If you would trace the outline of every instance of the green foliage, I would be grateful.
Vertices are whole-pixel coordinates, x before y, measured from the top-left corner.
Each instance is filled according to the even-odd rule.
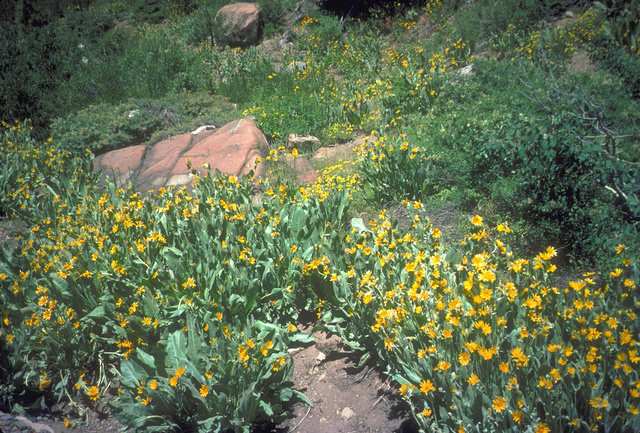
[[[608,21],[605,29],[607,33],[615,42],[621,46],[631,47],[633,50],[637,50],[640,37],[640,29],[639,25],[640,17],[640,2],[637,0],[607,0],[600,2],[594,2],[595,7],[606,12]]]
[[[283,29],[284,19],[287,13],[292,11],[295,9],[299,2],[295,0],[274,1],[266,0],[260,0],[258,2],[262,23],[263,21],[263,34],[265,38],[270,37],[279,31]]]
[[[509,0],[496,3],[489,0],[482,0],[463,5],[455,16],[453,23],[457,34],[465,40],[480,41],[507,31],[510,25],[516,25],[520,28],[528,29],[534,26],[543,17],[548,8],[546,1],[528,0]]]
[[[464,430],[519,431],[524,428],[541,431],[576,431],[580,428],[613,426],[616,431],[634,430],[640,423],[637,406],[637,373],[629,354],[638,359],[633,335],[638,335],[639,317],[634,310],[639,300],[635,280],[637,271],[628,259],[624,246],[619,246],[615,264],[618,268],[606,277],[606,283],[596,283],[593,272],[563,286],[556,286],[553,278],[555,249],[548,248],[530,260],[517,258],[506,242],[491,235],[497,231],[508,238],[510,229],[502,223],[494,231],[477,215],[471,221],[472,229],[460,245],[447,248],[440,244],[440,231],[420,217],[421,204],[410,203],[412,227],[405,233],[394,226],[384,213],[367,225],[357,218],[352,221],[352,230],[345,240],[345,262],[333,287],[336,302],[323,306],[337,323],[336,330],[345,339],[374,357],[400,385],[399,392],[410,405],[414,418],[422,429],[442,432]]]
[[[546,128],[538,122],[534,123],[524,117],[510,121],[510,127],[500,136],[486,142],[484,158],[479,167],[493,166],[496,160],[503,168],[502,179],[513,177],[516,188],[506,195],[502,190],[498,200],[522,217],[528,216],[531,221],[535,221],[543,227],[547,239],[556,238],[575,255],[586,257],[596,254],[609,233],[604,227],[622,223],[613,204],[606,206],[606,191],[593,179],[607,178],[610,174],[601,172],[605,167],[602,149],[598,146],[586,146],[561,127],[557,129]]]
[[[357,150],[360,157],[359,166],[363,184],[371,189],[377,200],[395,200],[400,201],[407,198],[414,199],[430,195],[428,185],[430,175],[429,164],[429,157],[422,148],[417,147],[400,137],[390,140],[386,136],[382,136],[372,143],[366,142]]]
[[[640,54],[627,47],[621,47],[609,40],[603,40],[598,45],[593,52],[593,58],[603,67],[611,71],[622,79],[628,87],[630,95],[636,99],[640,97],[640,59]]]
[[[165,17],[164,15],[165,9],[163,6],[161,1],[157,0],[135,0],[133,7],[136,15],[141,21],[156,24],[162,21]]]
[[[284,385],[291,373],[291,359],[285,355],[290,345],[313,338],[298,333],[294,325],[297,315],[314,298],[303,270],[312,263],[327,263],[334,244],[346,227],[347,193],[337,193],[320,197],[281,185],[276,194],[267,182],[264,186],[270,195],[260,206],[251,203],[252,180],[208,173],[200,178],[192,194],[184,190],[162,190],[155,196],[144,198],[137,192],[108,184],[104,191],[97,188],[97,178],[86,170],[86,158],[63,157],[50,161],[43,156],[58,153],[55,146],[40,152],[25,130],[18,126],[6,132],[4,145],[11,157],[24,156],[38,166],[47,160],[53,172],[75,173],[70,179],[31,173],[31,165],[19,166],[19,185],[13,186],[18,202],[8,201],[8,208],[33,227],[20,255],[3,252],[0,276],[2,287],[2,338],[12,345],[6,356],[19,359],[15,380],[30,388],[50,391],[58,401],[77,391],[92,400],[103,399],[116,379],[120,384],[117,397],[110,401],[115,415],[130,427],[152,430],[168,424],[182,428],[246,431],[251,424],[276,420],[282,413],[281,403],[291,398],[294,392]],[[28,192],[40,190],[37,200]]]
[[[513,177],[525,193],[504,196],[504,204],[511,203],[520,215],[530,215],[531,220],[541,225],[546,233],[558,238],[574,257],[596,257],[604,243],[611,249],[617,241],[613,234],[619,232],[627,224],[633,224],[640,213],[637,184],[640,179],[635,159],[634,144],[627,139],[634,136],[633,118],[628,122],[620,122],[616,112],[626,93],[613,86],[588,91],[589,81],[582,84],[575,79],[559,75],[557,70],[547,69],[534,74],[525,83],[527,89],[526,96],[544,108],[548,117],[544,120],[523,116],[510,116],[506,126],[482,139],[484,146],[476,155],[481,159],[476,171],[485,171],[487,167],[498,168],[497,176],[503,179]],[[610,102],[607,108],[595,99],[606,95]],[[545,88],[545,92],[538,92],[539,88]]]
[[[74,41],[60,37],[54,24],[31,29],[21,34],[15,26],[2,22],[0,26],[0,52],[12,54],[0,56],[0,68],[3,72],[0,81],[0,119],[11,123],[14,119],[31,119],[41,140],[46,137],[40,135],[48,126],[51,119],[60,113],[56,94],[61,89],[61,84],[71,72],[69,66],[71,58],[77,50]]]
[[[203,41],[209,42],[212,46],[215,42],[215,38],[218,30],[214,21],[219,10],[224,6],[231,3],[229,0],[216,0],[205,4],[198,7],[196,11],[187,18],[189,25],[188,35],[187,39],[189,43],[199,43]]]
[[[207,80],[202,71],[197,65],[195,53],[186,51],[181,46],[167,38],[166,29],[144,24],[137,35],[130,35],[124,30],[114,29],[96,46],[87,47],[76,60],[74,73],[62,87],[66,95],[66,104],[71,112],[92,104],[102,102],[116,104],[134,98],[160,98],[169,92],[190,91],[206,88]]]

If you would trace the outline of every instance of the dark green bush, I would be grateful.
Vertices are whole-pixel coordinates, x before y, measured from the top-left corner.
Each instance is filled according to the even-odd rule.
[[[0,119],[10,122],[16,119],[31,119],[37,133],[45,131],[42,135],[36,135],[41,138],[45,135],[51,119],[61,112],[58,97],[62,82],[67,79],[72,72],[71,64],[74,54],[78,49],[73,40],[59,38],[56,26],[52,24],[37,28],[32,28],[22,34],[16,26],[5,22],[0,24],[0,63]]]
[[[453,22],[457,35],[465,40],[475,41],[477,43],[505,32],[511,23],[523,29],[531,28],[543,18],[551,1],[527,0],[508,0],[497,2],[490,0],[481,0],[474,2],[469,2],[460,9]]]
[[[620,77],[628,87],[629,93],[635,98],[640,98],[640,54],[632,51],[627,47],[621,47],[615,43],[611,38],[600,42],[596,48],[592,52],[592,57],[598,62],[601,67],[605,68]]]

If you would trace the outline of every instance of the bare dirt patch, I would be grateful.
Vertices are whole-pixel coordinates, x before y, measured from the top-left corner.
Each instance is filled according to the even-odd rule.
[[[360,354],[344,346],[337,336],[329,336],[323,331],[316,331],[314,345],[293,352],[294,370],[292,381],[299,390],[313,403],[313,408],[300,401],[291,408],[292,416],[279,425],[275,431],[280,432],[324,433],[331,432],[385,432],[408,433],[417,432],[417,428],[413,422],[407,408],[398,396],[391,380],[374,367],[367,365],[357,369]]]
[[[592,74],[597,72],[597,68],[592,60],[588,57],[588,53],[584,50],[580,50],[573,54],[573,55],[566,65],[568,71],[572,73],[585,73]]]

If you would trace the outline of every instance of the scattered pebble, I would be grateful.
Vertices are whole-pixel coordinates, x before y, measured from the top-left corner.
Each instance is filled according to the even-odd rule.
[[[351,418],[355,414],[353,410],[348,407],[345,407],[341,412],[340,414],[342,418],[342,419],[347,420]]]

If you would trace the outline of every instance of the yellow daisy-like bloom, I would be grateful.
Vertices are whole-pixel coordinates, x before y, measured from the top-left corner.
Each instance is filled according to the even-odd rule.
[[[206,397],[208,394],[209,390],[207,385],[204,384],[200,387],[199,392],[202,397]]]
[[[175,387],[176,386],[178,381],[178,377],[176,376],[172,376],[170,379],[169,383],[171,387]]]
[[[363,298],[363,302],[364,304],[368,304],[372,299],[372,292],[367,292],[364,296]]]
[[[87,394],[92,401],[96,401],[99,397],[99,389],[97,386],[93,386],[88,389]]]
[[[158,389],[157,388],[158,384],[157,380],[153,379],[149,384],[149,388],[152,390]]]
[[[514,422],[519,423],[523,420],[524,415],[522,411],[514,411],[512,415]]]
[[[473,374],[472,373],[468,380],[469,383],[473,386],[479,382],[480,381],[477,375]]]
[[[481,226],[482,224],[483,218],[478,215],[477,215],[473,217],[471,221],[471,224],[477,226]]]
[[[435,390],[435,387],[433,383],[429,380],[423,380],[420,384],[420,391],[424,393],[424,394],[428,394],[430,392]]]
[[[550,431],[550,430],[546,423],[541,423],[536,426],[535,433],[549,433]]]
[[[184,373],[185,372],[185,368],[183,367],[181,367],[175,370],[175,374],[177,377],[181,377]]]
[[[434,371],[438,371],[439,370],[444,371],[448,370],[451,366],[451,365],[449,362],[445,361],[441,361],[440,360],[434,369]]]
[[[496,412],[500,412],[506,409],[507,403],[506,399],[502,397],[498,397],[493,400],[493,408]]]

